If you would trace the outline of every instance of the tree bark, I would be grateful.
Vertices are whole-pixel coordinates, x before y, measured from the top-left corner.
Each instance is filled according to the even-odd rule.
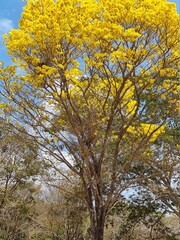
[[[105,212],[104,208],[101,207],[99,210],[98,208],[95,214],[92,213],[91,216],[91,227],[92,239],[95,240],[103,240],[104,238],[104,233],[105,217]]]

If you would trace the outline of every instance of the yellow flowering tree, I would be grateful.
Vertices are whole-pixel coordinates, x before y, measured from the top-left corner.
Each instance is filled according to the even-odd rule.
[[[129,173],[133,166],[139,161],[148,161],[148,157],[154,150],[154,143],[164,131],[171,113],[177,111],[178,47],[178,17],[175,5],[164,0],[97,0],[27,0],[19,25],[18,29],[12,30],[5,37],[5,44],[14,64],[6,68],[1,67],[2,99],[1,108],[2,116],[10,116],[9,121],[16,119],[17,123],[13,120],[14,126],[22,131],[22,126],[28,129],[30,134],[39,145],[44,154],[44,159],[51,161],[55,168],[62,172],[65,165],[79,177],[82,183],[86,203],[89,211],[93,240],[102,240],[106,215],[111,207],[119,198],[122,191],[141,179]]]

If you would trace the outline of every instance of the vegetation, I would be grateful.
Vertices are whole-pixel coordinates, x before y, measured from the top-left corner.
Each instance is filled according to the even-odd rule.
[[[2,181],[3,190],[0,196],[4,213],[6,199],[10,206],[16,204],[16,198],[13,194],[18,195],[17,202],[26,209],[21,212],[18,208],[6,211],[27,219],[33,223],[23,232],[12,235],[7,239],[70,239],[74,240],[91,239],[95,240],[114,239],[178,239],[178,233],[171,231],[165,221],[168,212],[180,217],[180,205],[178,185],[179,165],[177,115],[178,117],[178,72],[179,62],[178,43],[178,15],[174,4],[161,0],[113,0],[88,0],[40,0],[28,0],[19,23],[19,28],[11,30],[5,37],[5,43],[14,65],[6,67],[0,66],[0,84],[1,100],[0,107],[2,123],[6,124],[10,132],[9,136],[3,133],[1,149],[3,174]],[[131,197],[130,203],[126,192],[137,190],[138,202]],[[12,185],[6,186],[9,182],[9,175],[15,179],[15,192]],[[44,181],[41,191],[35,196],[41,180]],[[113,209],[118,207],[120,202],[123,207],[112,215]],[[24,190],[30,198],[30,204],[24,197]],[[33,183],[33,178],[39,173],[39,180]],[[12,224],[8,221],[4,228]],[[16,221],[11,219],[13,226]],[[7,191],[10,197],[6,197]]]

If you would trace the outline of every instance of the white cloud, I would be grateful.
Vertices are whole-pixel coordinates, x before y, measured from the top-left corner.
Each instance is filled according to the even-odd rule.
[[[1,35],[7,32],[11,29],[13,28],[13,21],[9,19],[3,18],[1,19],[0,20],[0,35]]]

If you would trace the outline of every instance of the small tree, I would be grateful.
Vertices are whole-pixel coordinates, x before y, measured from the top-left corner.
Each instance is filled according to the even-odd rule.
[[[28,239],[28,227],[33,224],[33,220],[36,216],[34,205],[35,203],[35,197],[37,194],[37,189],[34,184],[32,179],[39,174],[40,163],[36,160],[37,154],[37,149],[30,139],[21,136],[16,132],[8,125],[1,121],[0,126],[0,239],[11,239],[13,240]]]
[[[82,194],[82,190],[79,185],[79,184],[75,178],[71,176],[71,181],[63,180],[54,184],[52,184],[52,179],[47,186],[44,194],[42,194],[42,200],[39,202],[37,210],[39,214],[38,225],[37,229],[32,236],[40,236],[38,239],[44,238],[42,239],[63,240],[76,240],[89,239],[89,235],[88,231],[89,227],[89,218],[86,205],[83,200]]]
[[[134,194],[131,197],[130,201],[120,201],[112,208],[108,218],[107,224],[107,228],[105,232],[107,236],[108,237],[104,239],[120,240],[118,239],[125,240],[145,240],[143,239],[152,240],[158,239],[161,240],[166,240],[170,239],[175,240],[179,239],[179,235],[177,231],[178,227],[173,228],[172,224],[167,224],[168,219],[170,216],[166,214],[167,208],[157,201],[153,199],[152,195],[150,192],[141,189],[139,193],[142,195],[138,195]],[[178,220],[176,217],[174,220],[175,225],[178,225]]]
[[[1,70],[2,87],[1,92],[6,100],[0,105],[4,112],[10,112],[12,117],[17,120],[19,124],[28,127],[28,134],[37,142],[44,153],[44,157],[50,160],[54,164],[57,160],[56,169],[64,169],[64,164],[79,177],[85,194],[84,198],[89,211],[92,236],[93,240],[102,240],[105,219],[109,210],[117,200],[121,192],[136,182],[142,181],[146,176],[137,177],[129,172],[137,161],[146,161],[149,151],[153,151],[154,142],[163,131],[168,118],[172,110],[176,111],[178,52],[178,16],[174,5],[163,0],[126,1],[114,0],[100,1],[72,0],[58,1],[48,0],[28,0],[19,25],[19,29],[11,31],[5,40],[8,51],[16,65]],[[23,70],[23,74],[18,77],[15,73],[16,66]]]

